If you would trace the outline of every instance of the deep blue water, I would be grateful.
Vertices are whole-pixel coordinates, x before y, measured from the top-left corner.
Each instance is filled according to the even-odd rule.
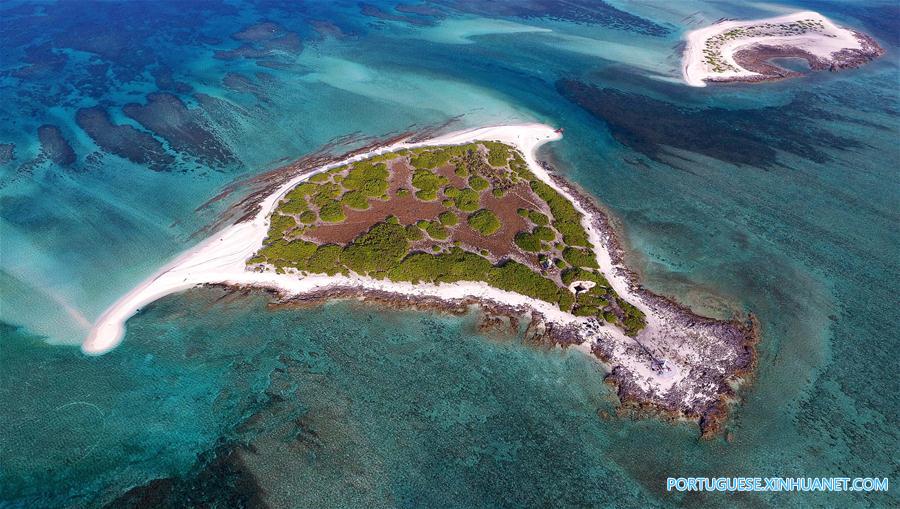
[[[900,276],[897,30],[900,12],[895,3],[796,3],[873,34],[889,54],[863,69],[765,85],[689,88],[678,83],[678,40],[696,22],[766,15],[762,7],[688,1],[668,4],[491,3],[437,2],[426,9],[355,3],[215,3],[4,3],[0,8],[0,144],[14,144],[13,159],[0,165],[2,344],[0,348],[0,506],[101,506],[136,488],[160,497],[153,505],[396,506],[883,506],[898,503],[896,494],[681,496],[665,492],[665,477],[683,475],[898,476],[897,298]],[[262,295],[224,297],[213,289],[167,297],[130,321],[123,346],[100,358],[86,358],[75,347],[103,308],[202,235],[228,202],[195,211],[230,182],[273,168],[348,133],[380,136],[454,120],[450,128],[535,120],[566,127],[565,137],[543,154],[611,211],[646,286],[711,315],[755,312],[764,332],[757,375],[727,427],[732,440],[699,441],[696,427],[614,417],[615,403],[598,367],[580,355],[535,349],[512,337],[487,337],[477,331],[475,316],[449,317],[338,304],[312,310],[269,310]]]

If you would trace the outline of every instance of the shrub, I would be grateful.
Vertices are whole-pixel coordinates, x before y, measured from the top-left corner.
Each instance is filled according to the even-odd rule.
[[[396,224],[400,224],[399,218],[397,216],[393,215],[389,215],[385,217],[384,221],[388,223]]]
[[[562,311],[568,311],[571,309],[574,302],[574,297],[572,293],[568,289],[564,289],[560,288],[559,290],[558,305]]]
[[[579,304],[572,310],[572,314],[576,316],[596,316],[600,310],[596,306],[584,305]]]
[[[559,287],[552,281],[534,272],[526,266],[513,261],[508,261],[502,265],[495,267],[489,273],[488,282],[501,289],[511,291],[552,303],[558,303]]]
[[[469,175],[469,171],[464,161],[459,161],[454,169],[454,173],[459,177],[464,178]]]
[[[296,240],[289,242],[279,239],[264,247],[258,254],[266,257],[269,261],[282,260],[286,262],[290,265],[305,264],[306,260],[315,252],[317,245],[314,243],[301,240]]]
[[[400,188],[396,191],[396,195],[399,197],[404,197],[409,195],[410,193],[409,189],[404,188]]]
[[[365,195],[361,191],[355,190],[345,192],[341,198],[341,202],[349,207],[349,208],[359,210],[364,210],[369,208],[369,202]]]
[[[502,226],[501,222],[493,212],[487,209],[481,209],[468,216],[467,221],[470,227],[479,233],[484,236],[489,236],[497,232]]]
[[[536,210],[520,208],[516,211],[519,215],[527,219],[537,226],[545,226],[549,224],[549,218],[544,214]]]
[[[598,265],[594,252],[590,250],[570,247],[566,247],[562,253],[564,260],[573,266],[578,267],[585,267],[596,268]]]
[[[468,183],[471,188],[476,191],[482,191],[488,188],[489,184],[487,180],[481,177],[476,175],[477,176],[472,176],[468,179]]]
[[[319,246],[309,259],[306,265],[306,270],[312,273],[324,273],[329,275],[333,275],[340,271],[340,260],[342,249],[340,246],[332,244],[326,244]]]
[[[444,211],[439,214],[438,218],[441,224],[445,226],[452,226],[456,225],[459,221],[458,216],[452,212],[448,211]]]
[[[505,196],[506,192],[506,190],[502,188],[496,187],[494,188],[493,188],[491,192],[493,196],[497,198],[501,198]]]
[[[581,224],[581,215],[575,208],[572,203],[547,184],[537,180],[532,180],[529,185],[537,195],[548,204],[554,219],[554,226],[563,236],[566,243],[584,247],[590,247],[587,236]]]
[[[276,240],[282,238],[285,233],[297,226],[296,221],[290,216],[286,216],[275,213],[270,217],[270,226],[267,235],[267,239]]]
[[[457,188],[453,186],[446,186],[443,190],[443,194],[448,198],[455,198],[459,196],[460,190]]]
[[[331,183],[322,184],[317,187],[316,191],[311,200],[315,205],[321,208],[338,197],[341,193],[341,188],[338,184]]]
[[[277,207],[278,211],[284,214],[300,214],[308,209],[308,205],[305,199],[301,197],[296,198],[285,201],[287,202],[283,202]]]
[[[319,183],[323,183],[329,180],[330,179],[330,175],[326,172],[322,172],[313,175],[308,179],[312,182]]]
[[[401,225],[381,222],[374,225],[366,232],[361,234],[345,247],[341,255],[341,262],[356,273],[365,274],[371,271],[382,271],[388,269],[398,262],[406,253],[408,246],[405,228]]]
[[[422,230],[418,226],[414,225],[407,225],[405,228],[405,232],[407,240],[411,241],[415,241],[420,240],[424,238],[424,234]]]
[[[348,173],[342,184],[346,189],[358,191],[365,197],[377,197],[383,195],[387,190],[389,172],[384,164],[374,164],[370,161],[363,161],[355,163]]]
[[[455,202],[453,200],[449,199],[445,199],[441,201],[442,206],[446,207],[447,208],[452,208],[455,206]]]
[[[343,222],[346,218],[341,203],[337,201],[331,201],[322,206],[319,211],[319,216],[322,221],[333,223]]]
[[[580,223],[562,222],[554,221],[553,226],[562,234],[564,243],[572,246],[576,246],[590,248],[591,245],[587,235]]]
[[[311,210],[308,210],[300,214],[299,218],[302,223],[307,224],[313,224],[317,219],[317,213]]]
[[[413,174],[412,181],[413,186],[417,189],[416,196],[423,201],[434,201],[437,197],[437,190],[447,184],[447,179],[428,170],[418,170]]]
[[[453,155],[452,150],[440,149],[429,150],[424,151],[411,158],[410,163],[415,169],[432,169],[440,166],[448,162]]]
[[[425,230],[432,239],[437,240],[445,240],[449,237],[449,233],[446,228],[436,221],[430,221],[426,227]]]
[[[302,199],[315,193],[318,188],[318,185],[307,182],[305,182],[298,185],[291,190],[285,195],[285,199],[290,200],[298,199]]]
[[[581,268],[574,267],[564,270],[561,274],[561,279],[564,284],[568,285],[575,281],[591,281],[600,286],[606,287],[608,286],[608,282],[603,275]]]
[[[469,188],[466,188],[461,190],[455,201],[458,209],[464,212],[472,212],[476,210],[480,207],[480,197],[479,193]]]
[[[545,242],[552,242],[556,238],[556,234],[551,228],[544,226],[538,226],[533,229],[532,234],[538,239]]]
[[[510,156],[510,147],[502,143],[496,142],[484,142],[482,143],[488,150],[488,163],[496,167],[503,167],[507,165],[507,162]]]
[[[536,238],[532,233],[522,231],[516,234],[514,238],[515,244],[524,251],[529,252],[538,252],[541,248],[540,240]]]

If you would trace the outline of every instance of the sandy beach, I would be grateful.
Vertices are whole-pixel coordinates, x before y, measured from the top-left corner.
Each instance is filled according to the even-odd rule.
[[[805,52],[824,61],[832,60],[834,54],[846,49],[853,50],[863,49],[861,43],[854,31],[837,26],[827,18],[816,12],[804,11],[771,18],[741,21],[727,20],[687,33],[682,68],[684,81],[690,86],[705,87],[707,80],[726,81],[744,80],[763,77],[759,74],[743,67],[735,60],[735,53],[755,45],[766,45],[788,47]],[[710,39],[734,29],[746,29],[752,27],[759,27],[763,34],[729,39],[716,50],[728,68],[717,72],[707,61],[704,52]],[[800,34],[786,35],[766,35],[765,25],[796,22],[810,20],[821,24],[821,29]]]

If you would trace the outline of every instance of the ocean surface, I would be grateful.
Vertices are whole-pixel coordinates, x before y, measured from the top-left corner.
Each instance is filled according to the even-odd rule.
[[[719,507],[886,507],[900,504],[895,485],[887,494],[679,494],[665,491],[667,476],[874,476],[900,483],[900,384],[897,376],[900,275],[900,8],[895,1],[758,3],[728,2],[485,2],[442,0],[428,3],[311,2],[2,2],[0,13],[0,507],[267,506],[278,507]],[[241,191],[204,208],[226,185],[279,166],[349,134],[337,152],[399,132],[443,125],[444,130],[533,120],[565,128],[564,139],[542,148],[542,156],[608,208],[644,286],[715,317],[754,312],[762,328],[758,369],[720,438],[700,441],[697,426],[616,416],[616,395],[602,383],[603,368],[580,353],[536,348],[517,335],[480,333],[477,312],[460,317],[393,311],[347,302],[306,309],[271,308],[266,293],[233,294],[203,288],[164,298],[130,319],[124,344],[103,357],[85,357],[77,347],[101,311],[175,255],[199,241]],[[872,35],[888,50],[886,56],[862,69],[770,84],[691,88],[680,83],[680,43],[684,32],[722,18],[751,18],[808,8]]]

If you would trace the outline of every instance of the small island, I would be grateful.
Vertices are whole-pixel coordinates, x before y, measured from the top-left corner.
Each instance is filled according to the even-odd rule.
[[[587,197],[535,158],[538,145],[560,138],[560,131],[538,124],[484,128],[450,134],[424,141],[394,140],[344,157],[320,158],[286,167],[238,222],[184,254],[116,303],[100,318],[82,348],[88,354],[100,354],[118,345],[124,334],[124,322],[146,304],[170,293],[205,284],[272,290],[279,304],[298,305],[352,297],[388,305],[461,313],[478,305],[486,328],[513,329],[524,319],[531,343],[577,348],[606,364],[606,380],[617,388],[623,412],[653,413],[696,420],[705,434],[716,434],[739,382],[753,370],[756,333],[750,319],[722,321],[701,317],[667,299],[646,291],[622,262],[622,253],[604,213]]]
[[[884,49],[871,37],[860,32],[838,26],[820,14],[807,11],[767,19],[747,21],[721,20],[710,26],[689,32],[683,56],[683,76],[688,85],[702,87],[708,82],[760,82],[803,76],[802,72],[785,68],[772,61],[779,59],[803,59],[810,70],[838,70],[859,67],[884,54]]]

